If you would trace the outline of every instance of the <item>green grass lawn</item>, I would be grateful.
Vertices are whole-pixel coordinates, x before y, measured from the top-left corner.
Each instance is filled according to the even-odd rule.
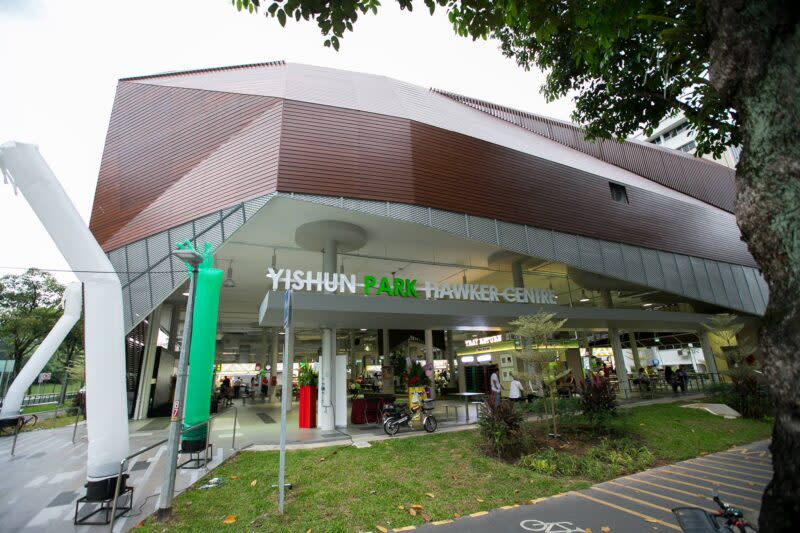
[[[301,532],[309,531],[342,532],[376,531],[378,527],[395,528],[454,517],[588,486],[589,482],[582,479],[549,476],[484,456],[477,447],[478,432],[473,430],[375,442],[371,448],[333,447],[287,452],[287,480],[295,485],[287,492],[286,515],[277,514],[277,490],[270,487],[277,481],[278,452],[242,452],[214,471],[196,486],[212,476],[224,478],[223,485],[206,490],[190,489],[175,500],[175,517],[164,525],[149,519],[142,526],[142,531],[216,532],[220,530],[240,531]],[[726,420],[700,411],[681,408],[676,405],[655,405],[624,410],[611,424],[647,445],[661,462],[678,460],[769,437],[771,423],[750,420]],[[414,517],[407,510],[415,504],[422,505],[422,510]],[[222,522],[231,514],[237,521],[227,525]]]

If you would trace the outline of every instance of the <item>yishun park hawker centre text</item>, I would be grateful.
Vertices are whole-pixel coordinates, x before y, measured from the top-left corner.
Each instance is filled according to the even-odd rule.
[[[547,289],[514,287],[499,289],[493,285],[437,283],[426,281],[420,286],[417,279],[380,277],[365,274],[362,283],[357,283],[357,276],[353,274],[327,273],[297,270],[268,268],[266,277],[272,279],[272,290],[301,290],[333,293],[354,294],[408,298],[443,299],[477,301],[518,303],[557,304],[554,291]]]

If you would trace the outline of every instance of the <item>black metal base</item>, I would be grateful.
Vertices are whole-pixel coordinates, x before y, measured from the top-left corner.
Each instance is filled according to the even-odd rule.
[[[205,467],[210,460],[209,457],[213,457],[213,444],[208,443],[208,448],[191,451],[181,450],[180,454],[188,453],[189,459],[176,467],[179,469],[197,469]],[[205,450],[211,450],[207,453]],[[206,442],[202,442],[203,446]],[[191,466],[186,466],[192,464]]]
[[[110,497],[102,500],[98,500],[84,496],[76,501],[76,505],[74,519],[74,525],[108,525],[111,521],[111,513],[113,506],[113,492]],[[132,510],[132,505],[134,493],[133,487],[124,487],[118,497],[115,520]],[[84,508],[100,504],[97,508],[79,518],[79,512],[81,508],[82,503]],[[99,520],[91,520],[94,516],[100,513],[104,513],[104,518]],[[120,504],[120,501],[127,501],[127,504]],[[112,483],[116,479],[112,477]]]

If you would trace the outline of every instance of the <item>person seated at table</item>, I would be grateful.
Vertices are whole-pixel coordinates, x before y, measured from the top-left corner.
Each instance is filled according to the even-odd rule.
[[[643,367],[640,367],[638,371],[637,378],[632,381],[636,384],[644,387],[646,391],[650,391],[650,387],[651,381],[649,375]]]

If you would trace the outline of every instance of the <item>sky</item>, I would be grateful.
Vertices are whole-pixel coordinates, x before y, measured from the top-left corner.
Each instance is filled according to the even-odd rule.
[[[314,22],[289,23],[282,29],[274,18],[237,12],[228,0],[194,0],[190,2],[98,0],[0,0],[0,143],[13,140],[35,143],[88,225],[100,161],[118,78],[162,72],[280,60],[378,74],[427,87],[433,87],[560,119],[568,119],[574,105],[566,99],[548,104],[538,90],[545,76],[540,72],[527,72],[502,55],[497,42],[457,38],[443,10],[431,17],[420,1],[412,14],[402,10],[387,0],[377,14],[359,18],[354,32],[345,36],[339,53],[323,46],[323,38]],[[0,275],[22,272],[23,268],[65,269],[69,268],[21,194],[15,196],[10,186],[0,184]],[[53,273],[64,282],[74,279],[70,273]]]

